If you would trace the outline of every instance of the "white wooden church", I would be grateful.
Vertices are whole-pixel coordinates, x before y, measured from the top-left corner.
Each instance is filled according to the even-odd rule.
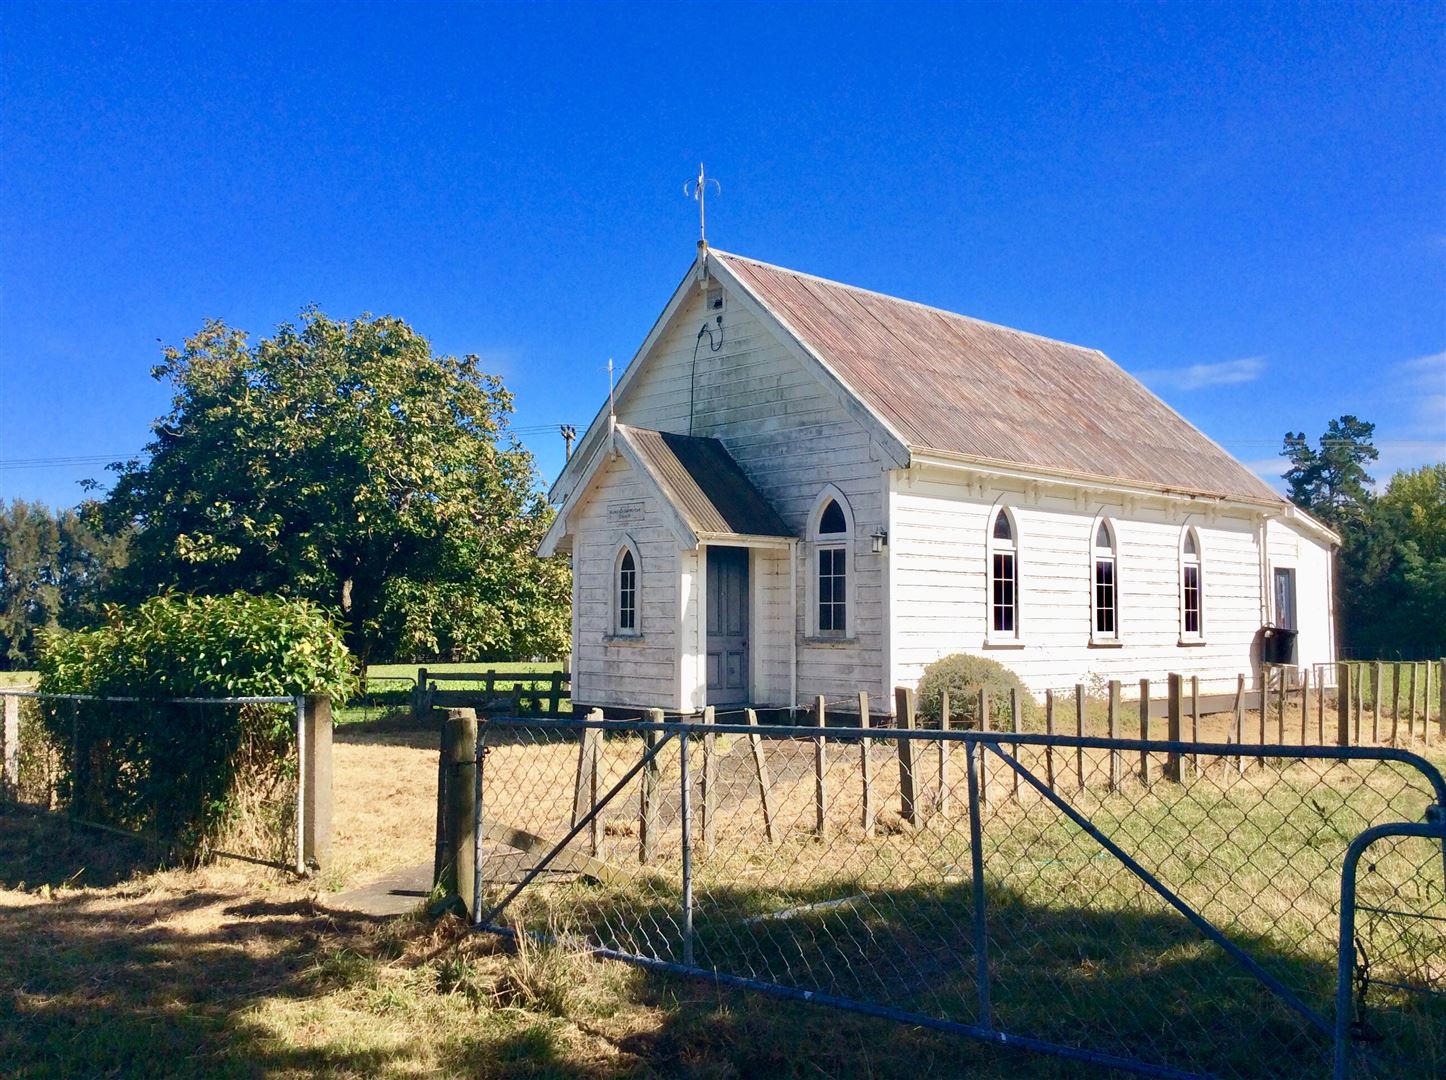
[[[1102,353],[721,252],[700,242],[695,260],[619,381],[612,411],[604,404],[550,492],[560,511],[539,553],[570,552],[573,566],[573,698],[577,705],[694,711],[706,705],[782,707],[859,692],[891,708],[894,685],[914,685],[928,662],[955,651],[989,656],[1015,671],[1034,692],[1087,680],[1196,674],[1209,689],[1234,689],[1237,672],[1258,678],[1263,626],[1297,631],[1291,661],[1301,666],[1335,659],[1331,570],[1337,536],[1289,503]]]

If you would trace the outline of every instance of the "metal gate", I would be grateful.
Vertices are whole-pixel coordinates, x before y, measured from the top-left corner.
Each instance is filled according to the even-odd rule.
[[[953,731],[494,717],[479,727],[478,927],[561,942],[610,958],[1093,1063],[1159,1076],[1438,1075],[1446,1064],[1446,784],[1433,764],[1404,750],[1203,744]]]

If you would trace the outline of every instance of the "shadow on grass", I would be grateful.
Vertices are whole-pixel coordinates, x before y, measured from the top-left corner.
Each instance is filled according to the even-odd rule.
[[[128,1076],[416,1075],[568,1077],[589,1080],[629,1076],[741,1077],[1098,1076],[1101,1070],[902,1025],[718,987],[706,980],[627,972],[616,965],[579,958],[573,972],[595,971],[611,998],[603,1010],[566,1017],[446,991],[437,980],[441,959],[465,945],[496,961],[495,946],[447,925],[391,924],[327,912],[295,894],[259,895],[264,883],[233,887],[142,878],[110,890],[0,893],[0,1072],[21,1077]],[[1145,910],[1089,911],[1051,907],[1000,890],[991,894],[991,945],[998,1016],[1010,1030],[1118,1051],[1132,1047],[1151,1060],[1245,1076],[1317,1074],[1319,1042],[1292,1043],[1297,1027],[1249,979],[1170,915]],[[815,987],[915,1010],[973,1018],[973,954],[967,886],[870,891],[870,903],[759,921],[777,906],[777,895],[710,888],[699,897],[697,946],[702,964],[762,977],[807,974]],[[108,841],[0,814],[0,877],[13,889],[15,860],[62,859],[54,870],[30,880],[63,881],[76,865],[101,867]],[[630,926],[669,925],[677,896],[661,891],[611,898]],[[1293,982],[1327,979],[1324,967],[1272,954]],[[606,899],[591,887],[571,886],[565,895],[581,915]],[[789,895],[792,905],[839,899],[848,885]]]
[[[1086,910],[992,885],[986,894],[992,1022],[1008,1033],[1160,1066],[1246,1077],[1317,1076],[1329,1071],[1331,1040],[1223,950],[1154,898],[1135,897]],[[791,888],[786,896],[699,883],[693,916],[695,964],[704,969],[965,1024],[981,1023],[969,883],[885,889],[837,879],[824,888]],[[545,932],[549,917],[564,937],[575,935],[621,951],[680,961],[679,898],[667,883],[611,896],[578,883],[557,896],[547,917],[537,896],[524,911],[528,928]],[[1232,932],[1231,940],[1330,1022],[1335,968],[1263,936]],[[1411,1058],[1427,1069],[1437,1066],[1404,1029],[1386,1053]],[[755,1039],[729,1039],[736,1044],[755,1046]]]

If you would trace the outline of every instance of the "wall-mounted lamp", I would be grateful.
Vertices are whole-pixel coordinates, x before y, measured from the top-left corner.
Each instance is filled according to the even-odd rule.
[[[888,540],[887,531],[880,529],[874,532],[870,535],[871,547],[872,554],[881,554]]]

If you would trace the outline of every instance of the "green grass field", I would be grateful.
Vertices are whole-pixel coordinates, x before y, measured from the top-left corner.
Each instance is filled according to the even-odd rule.
[[[548,675],[564,669],[559,662],[480,662],[475,663],[395,664],[369,665],[363,692],[355,699],[333,710],[334,722],[340,725],[388,720],[399,720],[409,713],[412,693],[420,670],[425,668],[428,672],[452,675],[477,674],[477,680],[447,680],[442,687],[451,690],[480,690],[489,671],[501,676],[493,681],[494,689],[510,694],[519,683],[524,691],[532,689],[531,676]]]

